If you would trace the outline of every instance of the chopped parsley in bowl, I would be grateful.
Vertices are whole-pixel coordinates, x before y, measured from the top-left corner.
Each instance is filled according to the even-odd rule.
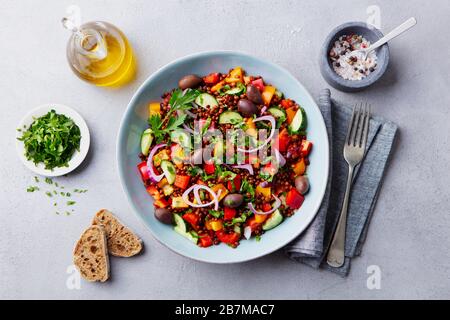
[[[87,125],[81,116],[75,111],[67,106],[56,104],[47,104],[39,107],[33,110],[24,117],[18,127],[16,141],[17,150],[22,161],[28,168],[38,174],[45,176],[59,176],[67,174],[79,166],[86,156],[90,145],[90,137]]]
[[[57,167],[68,167],[70,160],[75,152],[80,150],[81,133],[79,128],[72,119],[62,114],[57,114],[55,110],[51,110],[45,115],[36,119],[20,138],[17,138],[24,143],[25,149],[25,156],[36,164],[41,163],[45,164],[45,169],[51,170]]]

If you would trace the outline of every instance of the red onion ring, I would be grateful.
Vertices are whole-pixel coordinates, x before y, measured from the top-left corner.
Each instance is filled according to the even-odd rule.
[[[253,213],[261,215],[267,215],[272,213],[278,209],[281,205],[281,200],[277,197],[274,195],[272,195],[273,199],[274,197],[276,201],[273,206],[275,206],[270,210],[265,212],[256,210],[251,202],[250,204],[249,202],[248,207]]]
[[[276,128],[276,121],[274,117],[272,116],[263,116],[253,120],[254,124],[255,122],[264,121],[269,121],[271,124],[271,132],[269,136],[262,145],[254,149],[250,149],[248,150],[239,148],[238,146],[237,150],[240,152],[247,153],[254,153],[265,147],[271,141],[275,134]]]
[[[252,230],[250,226],[248,226],[244,228],[244,236],[247,240],[251,238]]]
[[[282,155],[277,149],[273,148],[274,150],[276,159],[280,167],[282,167],[286,164],[286,160]]]
[[[192,186],[185,191],[182,196],[184,202],[190,206],[196,208],[200,208],[207,207],[213,204],[215,204],[214,210],[218,211],[219,203],[218,198],[221,194],[221,190],[220,189],[217,195],[211,188],[210,188],[204,185],[201,185],[197,184]],[[213,200],[210,202],[205,204],[201,203],[200,198],[198,192],[199,189],[203,189],[207,191],[213,196]],[[194,196],[196,200],[200,204],[195,204],[190,201],[188,196],[193,190],[194,192]]]
[[[158,144],[160,145],[156,145],[151,151],[148,158],[147,162],[147,166],[149,171],[150,178],[154,183],[158,182],[162,180],[164,176],[164,174],[158,175],[154,172],[153,167],[153,158],[157,151],[162,148],[165,147],[167,147],[167,144]]]

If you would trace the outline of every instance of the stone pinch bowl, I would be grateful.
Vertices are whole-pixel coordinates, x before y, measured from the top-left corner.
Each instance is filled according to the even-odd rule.
[[[333,87],[338,90],[348,92],[354,92],[362,90],[368,87],[380,79],[387,69],[389,62],[389,49],[388,44],[384,44],[384,45],[375,50],[377,57],[377,66],[374,72],[371,73],[361,80],[348,80],[344,79],[335,72],[329,58],[329,53],[335,42],[341,35],[355,34],[360,35],[367,39],[372,44],[381,38],[384,34],[379,30],[363,22],[348,22],[333,29],[326,39],[322,47],[320,55],[320,68],[323,78]]]

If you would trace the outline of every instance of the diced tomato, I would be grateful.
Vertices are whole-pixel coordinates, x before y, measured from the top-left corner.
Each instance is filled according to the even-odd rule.
[[[203,78],[203,81],[207,84],[216,84],[220,79],[220,74],[218,73],[211,73],[211,74]]]
[[[189,223],[193,228],[197,228],[200,220],[200,216],[194,213],[185,213],[182,217],[185,221]]]
[[[286,128],[284,128],[280,133],[278,136],[278,150],[281,152],[285,152],[287,151],[287,147],[290,141],[290,137],[288,132]]]
[[[252,81],[252,85],[253,85],[258,88],[260,92],[263,92],[265,87],[262,78]]]
[[[212,246],[213,242],[212,237],[210,235],[206,234],[202,234],[200,235],[199,236],[199,246],[204,248]]]
[[[214,163],[205,163],[204,165],[204,169],[206,173],[207,174],[209,175],[214,173],[215,171],[215,167]]]
[[[239,191],[241,186],[241,180],[242,180],[240,175],[237,175],[232,181],[228,181],[227,186],[228,190],[232,192]]]
[[[143,161],[145,162],[141,162],[137,167],[140,173],[143,180],[144,181],[148,180],[150,177],[148,168],[147,163],[147,162]]]
[[[224,220],[228,221],[233,219],[236,215],[236,209],[232,208],[224,207]]]
[[[303,157],[307,157],[311,151],[313,146],[312,142],[305,140],[303,140],[301,146],[301,152]]]
[[[183,190],[187,188],[188,185],[190,180],[190,176],[178,175],[177,174],[175,180],[174,185],[177,187],[183,189]]]
[[[146,189],[148,193],[148,194],[152,196],[155,200],[158,200],[162,198],[162,196],[158,190],[156,186],[150,186]]]
[[[292,100],[288,99],[283,99],[280,103],[283,108],[287,109],[293,106],[294,104],[294,102]]]
[[[269,211],[273,208],[272,207],[269,203],[264,203],[262,207],[262,210],[265,212]]]
[[[160,208],[165,208],[169,206],[170,205],[170,201],[168,201],[168,200],[164,198],[159,198],[161,199],[155,200],[154,205],[155,207]]]
[[[240,237],[240,234],[236,233],[237,232],[227,233],[222,230],[216,232],[216,235],[219,240],[224,243],[230,244],[234,244],[239,241]]]
[[[304,196],[299,193],[295,188],[292,188],[288,193],[286,196],[286,203],[289,207],[293,209],[297,209],[300,208],[304,201]]]

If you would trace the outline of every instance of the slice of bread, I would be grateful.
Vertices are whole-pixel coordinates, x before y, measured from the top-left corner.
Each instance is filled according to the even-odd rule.
[[[122,257],[130,257],[139,253],[142,249],[142,241],[129,229],[120,222],[112,213],[107,210],[103,209],[96,214],[92,222],[92,225],[100,225],[104,227],[106,234],[109,253],[115,256]]]
[[[103,227],[99,226],[91,226],[82,234],[75,247],[73,255],[73,260],[75,265],[84,279],[93,282],[98,281],[105,282],[109,277],[109,258],[107,250],[107,243],[106,234]]]

